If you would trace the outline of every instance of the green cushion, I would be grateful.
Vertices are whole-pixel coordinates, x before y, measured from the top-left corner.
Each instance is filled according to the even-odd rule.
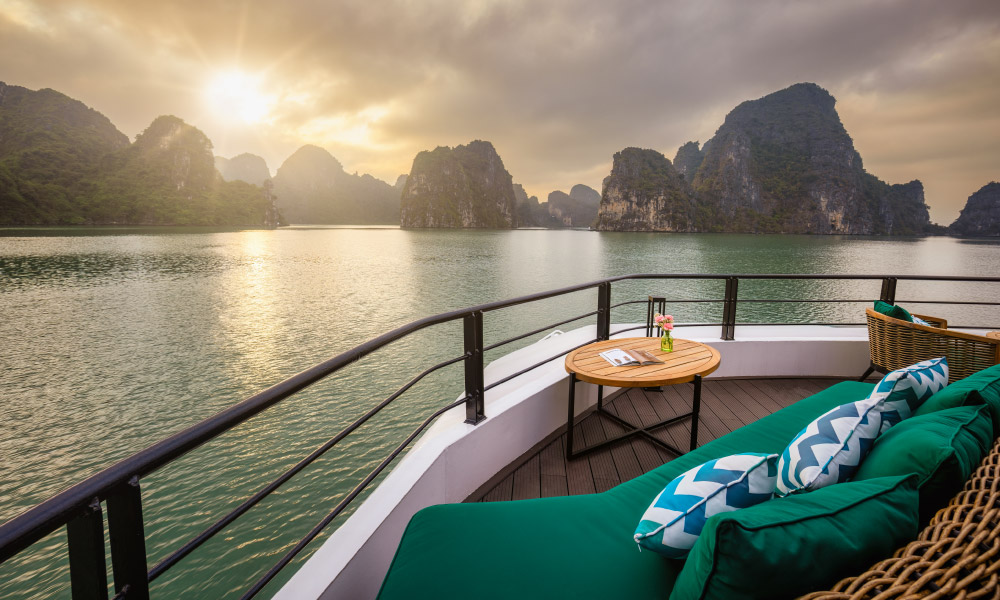
[[[989,406],[993,421],[994,432],[1000,432],[1000,365],[994,365],[948,385],[942,390],[936,393],[914,412],[914,416],[919,416],[947,408],[959,406],[976,405],[984,402]]]
[[[442,505],[422,509],[409,522],[378,597],[383,600],[401,598],[538,598],[571,597],[577,600],[622,597],[663,599],[684,563],[663,558],[652,552],[640,552],[632,538],[635,526],[653,498],[676,476],[708,460],[742,452],[780,453],[795,434],[809,421],[837,405],[868,397],[875,384],[844,381],[711,442],[637,478],[600,494],[517,501]]]
[[[881,435],[855,475],[855,481],[896,475],[917,474],[919,478],[920,508],[921,523],[924,524],[958,492],[989,450],[994,434],[990,413],[987,406],[964,406],[944,410],[905,420]]]
[[[884,315],[909,322],[913,322],[913,317],[907,310],[900,306],[891,304],[879,300],[874,302],[874,310]]]
[[[916,478],[911,475],[836,484],[812,492],[775,499],[743,510],[717,515],[709,519],[676,582],[669,600],[710,600],[791,598],[807,592],[828,588],[844,577],[860,573],[879,560],[889,557],[896,548],[916,538],[918,532]]]

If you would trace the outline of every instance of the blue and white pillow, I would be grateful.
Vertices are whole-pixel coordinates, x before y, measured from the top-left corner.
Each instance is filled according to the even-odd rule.
[[[946,357],[941,357],[920,362],[910,366],[890,372],[876,385],[870,397],[880,397],[883,401],[879,409],[882,415],[881,433],[903,420],[910,417],[913,412],[929,398],[948,384],[949,369]]]
[[[930,323],[918,317],[911,314],[911,317],[913,321],[913,323],[925,326],[927,326],[934,327]]]
[[[780,497],[794,493],[809,491],[848,480],[852,476],[872,446],[881,428],[882,418],[879,409],[884,399],[871,397],[839,406],[820,416],[798,433],[781,455],[778,466],[779,470],[775,493]]]
[[[744,453],[711,460],[682,474],[669,483],[654,500],[644,513],[634,535],[634,539],[641,548],[652,550],[669,558],[679,559],[685,557],[696,541],[708,518],[714,515],[751,506],[772,498],[777,474],[777,454]]]

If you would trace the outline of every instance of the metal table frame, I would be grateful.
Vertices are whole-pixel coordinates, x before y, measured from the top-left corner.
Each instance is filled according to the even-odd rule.
[[[613,438],[574,452],[575,405],[575,390],[578,379],[575,372],[571,372],[568,403],[567,436],[566,458],[570,460],[587,454],[633,436],[640,435],[652,442],[680,456],[686,454],[674,446],[652,435],[650,430],[672,424],[690,417],[691,421],[690,446],[689,451],[697,448],[698,429],[701,397],[702,375],[695,375],[693,380],[694,390],[692,412],[681,414],[648,426],[642,427],[635,425],[604,409],[603,404],[603,385],[598,385],[598,400],[594,414],[609,418],[629,430]]]

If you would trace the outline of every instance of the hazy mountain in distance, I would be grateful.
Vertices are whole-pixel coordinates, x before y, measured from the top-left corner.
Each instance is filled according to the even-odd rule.
[[[215,166],[225,181],[242,181],[263,187],[264,182],[272,178],[264,158],[246,152],[229,159],[219,156],[215,156]]]
[[[311,224],[398,224],[400,190],[370,175],[348,174],[339,161],[326,150],[313,145],[305,145],[292,154],[279,168],[273,180],[276,203],[286,221],[290,223]]]

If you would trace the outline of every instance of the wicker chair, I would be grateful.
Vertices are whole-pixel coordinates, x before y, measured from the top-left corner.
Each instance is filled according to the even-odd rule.
[[[877,563],[868,572],[839,581],[830,591],[812,592],[799,600],[897,600],[921,598],[926,600],[949,599],[1000,599],[1000,439],[991,451],[966,483],[964,489],[936,514],[915,541],[898,550],[893,557]]]
[[[947,357],[949,368],[949,382],[953,382],[1000,362],[1000,339],[947,330],[947,321],[933,316],[916,315],[934,326],[925,326],[889,317],[867,307],[866,312],[869,337],[871,366],[859,380],[863,380],[874,371],[885,373],[925,360],[942,356]]]

